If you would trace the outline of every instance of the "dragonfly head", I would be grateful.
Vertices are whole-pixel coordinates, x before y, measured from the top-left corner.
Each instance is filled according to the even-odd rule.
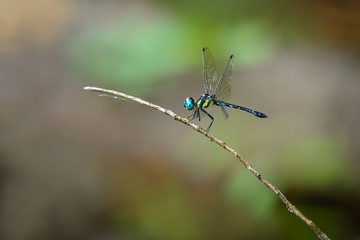
[[[188,110],[193,110],[194,106],[195,106],[195,102],[193,98],[191,97],[187,97],[184,103],[184,107]]]

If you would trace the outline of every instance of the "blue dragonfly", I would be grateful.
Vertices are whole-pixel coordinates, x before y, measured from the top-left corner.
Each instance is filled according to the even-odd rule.
[[[229,60],[222,75],[220,77],[216,69],[214,61],[208,48],[204,47],[202,50],[203,72],[203,84],[205,93],[201,96],[195,101],[192,97],[187,97],[184,103],[185,108],[190,111],[195,110],[193,114],[188,117],[190,121],[198,118],[200,122],[200,111],[206,114],[211,120],[211,122],[206,131],[208,133],[214,121],[214,119],[205,109],[213,105],[220,106],[223,113],[227,120],[228,116],[225,107],[228,107],[242,110],[254,115],[255,116],[261,118],[267,118],[266,114],[245,107],[232,104],[225,102],[231,95],[231,89],[230,84],[234,67],[234,57],[235,56],[231,55]]]

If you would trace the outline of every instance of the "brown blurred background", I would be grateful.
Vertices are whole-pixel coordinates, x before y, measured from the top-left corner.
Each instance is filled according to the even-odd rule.
[[[233,147],[264,176],[275,185],[308,217],[332,239],[360,239],[359,145],[360,137],[360,1],[319,0],[315,1],[253,1],[249,0],[199,1],[51,0],[0,0],[0,239],[8,240],[57,239],[272,239],[317,239],[315,235],[303,222],[287,211],[279,199],[267,189],[232,156],[187,127],[158,112],[132,102],[103,97],[81,90],[86,85],[110,88],[146,99],[185,116],[191,114],[182,107],[186,96],[199,97],[202,93],[201,48],[208,45],[220,72],[231,53],[236,56],[236,67],[233,77],[231,102],[267,113],[269,119],[258,119],[242,111],[229,110],[229,119],[225,120],[218,108],[210,109],[216,120],[210,132]],[[205,129],[210,121],[204,117],[199,124]]]

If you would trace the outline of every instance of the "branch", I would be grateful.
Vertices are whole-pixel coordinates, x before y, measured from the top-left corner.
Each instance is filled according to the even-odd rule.
[[[182,117],[170,110],[163,108],[159,106],[136,97],[132,96],[112,90],[109,90],[101,88],[87,86],[82,89],[91,91],[98,92],[105,95],[109,95],[116,98],[122,98],[131,100],[143,105],[153,108],[171,117],[176,120],[181,122],[189,126],[194,130],[198,132],[208,138],[213,142],[217,144],[238,158],[243,165],[247,169],[263,183],[267,187],[277,195],[282,201],[290,212],[294,213],[298,217],[302,220],[315,232],[319,239],[325,240],[329,239],[316,225],[316,224],[309,219],[302,213],[289,201],[282,192],[269,182],[259,173],[246,161],[244,160],[242,156],[222,141],[206,133],[202,128],[195,124],[191,122],[186,118]]]

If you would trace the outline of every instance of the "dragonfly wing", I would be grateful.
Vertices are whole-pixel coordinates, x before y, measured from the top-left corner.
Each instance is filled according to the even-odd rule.
[[[228,117],[228,115],[226,111],[225,106],[222,102],[219,102],[219,104],[226,120]]]
[[[220,100],[225,101],[230,97],[231,93],[231,89],[230,85],[232,76],[232,73],[234,69],[234,64],[235,64],[233,55],[231,55],[229,60],[226,66],[224,71],[216,85],[214,93],[215,97],[219,99]]]
[[[203,83],[205,91],[205,93],[210,94],[208,95],[213,95],[215,92],[216,85],[218,81],[218,73],[216,69],[214,61],[208,48],[204,46],[203,51],[202,57],[203,63]]]

